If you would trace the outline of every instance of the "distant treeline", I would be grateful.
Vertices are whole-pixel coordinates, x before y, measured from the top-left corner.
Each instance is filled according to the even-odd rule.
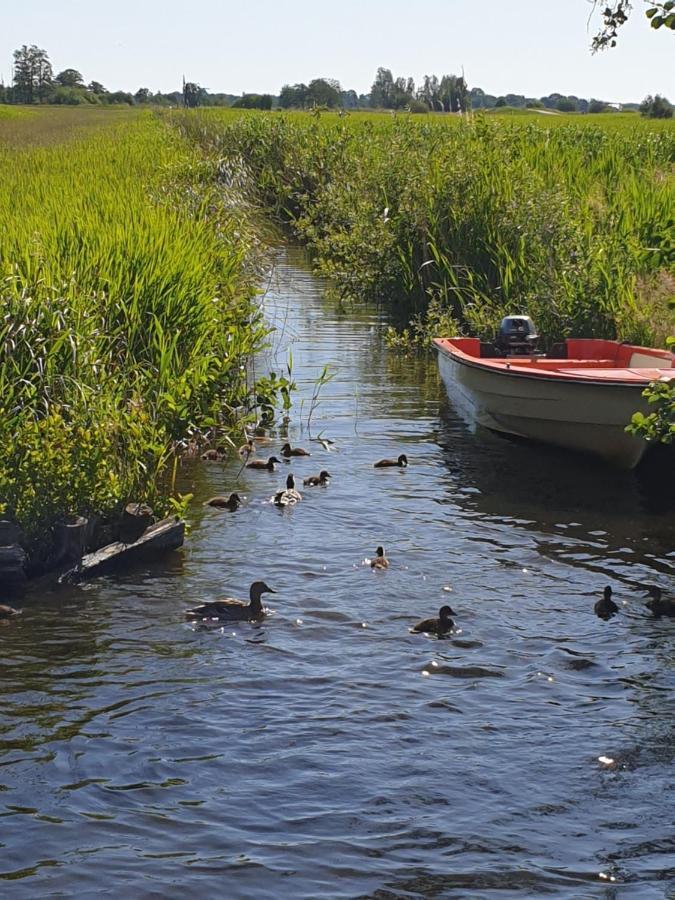
[[[219,106],[256,109],[385,109],[418,112],[455,112],[506,107],[556,110],[560,112],[599,113],[619,106],[606,101],[554,93],[537,98],[518,94],[492,95],[477,87],[470,88],[462,75],[426,75],[418,86],[411,77],[394,77],[390,69],[379,67],[369,94],[358,94],[353,90],[344,90],[337,79],[317,78],[308,83],[284,84],[279,95],[246,93],[240,96],[224,93],[212,93],[197,83],[183,81],[182,89],[162,94],[141,86],[136,92],[110,91],[96,80],[86,83],[78,69],[67,68],[55,75],[47,52],[35,45],[24,45],[14,52],[12,84],[8,86],[0,83],[0,103],[32,104],[37,103],[74,105],[83,104],[111,104],[177,106]],[[666,99],[656,95],[645,100],[641,106],[636,103],[621,104],[622,109],[640,110],[645,116],[672,117],[672,108]]]

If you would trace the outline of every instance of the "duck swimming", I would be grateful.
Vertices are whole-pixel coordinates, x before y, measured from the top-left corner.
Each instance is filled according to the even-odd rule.
[[[408,460],[406,454],[400,454],[397,459],[387,459],[389,458],[382,459],[373,464],[375,468],[395,467],[399,467],[403,468],[408,466]]]
[[[302,495],[296,490],[294,476],[289,474],[286,481],[286,488],[276,493],[272,499],[273,503],[278,506],[286,506],[294,504],[302,499]]]
[[[14,608],[10,606],[0,604],[0,619],[8,619],[20,615],[21,611]]]
[[[605,586],[603,593],[603,598],[597,601],[594,606],[595,614],[599,617],[606,620],[608,619],[618,612],[619,608],[615,602],[611,599],[612,595],[612,588],[609,586]]]
[[[323,469],[318,476],[311,476],[303,480],[303,484],[306,486],[313,486],[326,485],[330,477],[330,473]]]
[[[653,586],[648,589],[648,595],[651,599],[647,601],[646,606],[653,614],[657,618],[662,616],[675,617],[675,600],[663,597],[661,589],[657,586]]]
[[[287,458],[295,456],[310,456],[311,454],[303,448],[299,447],[292,448],[290,443],[286,442],[283,446],[280,451],[282,455]]]
[[[380,569],[389,567],[389,560],[386,558],[383,546],[378,546],[376,550],[376,556],[370,560],[370,564],[371,568],[376,569]]]
[[[222,509],[226,509],[230,511],[235,511],[240,507],[242,502],[240,496],[236,493],[232,493],[229,497],[219,496],[213,497],[206,501],[204,505]]]
[[[281,462],[274,456],[270,456],[267,461],[258,460],[254,460],[246,463],[246,469],[262,470],[265,469],[269,471],[274,471],[274,465]]]
[[[214,619],[222,621],[250,621],[262,618],[265,614],[261,601],[262,593],[277,593],[262,581],[256,581],[251,585],[249,593],[250,597],[249,603],[233,598],[226,598],[202,604],[193,608],[186,610],[186,617],[194,620],[199,619]]]
[[[409,630],[413,633],[427,633],[441,635],[445,634],[451,630],[454,626],[454,622],[451,616],[455,614],[451,607],[446,605],[440,608],[438,618],[430,618],[420,621]]]
[[[227,453],[226,448],[220,444],[218,447],[209,449],[202,454],[201,459],[207,461],[221,461],[226,457]]]
[[[247,442],[238,449],[238,454],[244,461],[248,461],[251,456],[255,455],[256,450],[253,438],[248,438]]]

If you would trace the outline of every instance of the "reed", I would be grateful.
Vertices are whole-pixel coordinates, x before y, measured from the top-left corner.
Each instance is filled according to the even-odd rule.
[[[169,507],[162,476],[176,442],[198,428],[228,425],[228,410],[241,404],[247,392],[243,366],[265,334],[253,301],[255,277],[248,263],[253,236],[240,207],[233,208],[223,191],[214,189],[213,173],[196,152],[149,113],[97,118],[95,125],[55,132],[52,118],[30,117],[36,133],[33,145],[0,144],[0,354],[0,513],[14,517],[24,528],[34,554],[48,542],[50,525],[57,519],[84,513],[111,516],[130,499],[150,500],[161,512]]]
[[[343,294],[424,311],[433,300],[434,318],[451,315],[461,328],[489,336],[503,314],[525,311],[534,317],[541,331],[556,339],[572,334],[613,337],[649,342],[668,332],[669,310],[661,295],[675,259],[673,236],[675,127],[620,114],[606,117],[456,117],[292,115],[207,111],[175,116],[179,129],[228,170],[248,179],[266,206],[287,223],[307,245],[320,272],[332,278]]]

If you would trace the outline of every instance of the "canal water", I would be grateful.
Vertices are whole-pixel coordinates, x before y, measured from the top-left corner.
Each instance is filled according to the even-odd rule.
[[[298,389],[289,417],[257,451],[277,453],[286,435],[313,455],[269,472],[240,472],[238,462],[186,464],[182,481],[194,492],[189,539],[184,551],[161,563],[68,591],[29,597],[22,617],[0,628],[0,896],[296,898],[672,897],[675,890],[673,676],[675,622],[649,618],[642,603],[646,584],[675,590],[675,528],[672,512],[653,510],[634,477],[584,460],[471,430],[446,399],[433,359],[421,361],[386,349],[378,310],[336,306],[295,250],[282,249],[263,303],[275,331],[269,352],[255,367],[283,372],[290,358]],[[184,621],[186,606],[226,594],[244,597],[256,578],[275,588],[266,621],[200,631]],[[291,471],[300,479],[325,468],[333,475],[328,488],[311,488],[294,508],[277,509],[267,501]],[[443,641],[409,633],[411,624],[447,603],[455,610],[456,630]],[[595,618],[592,606],[606,584],[613,586],[621,611],[611,622]],[[235,489],[247,499],[235,514],[202,506],[206,497]],[[374,470],[373,461],[405,452],[411,465],[406,469]],[[387,571],[372,571],[367,562],[381,543],[392,563]],[[321,386],[317,380],[325,364],[332,378]]]

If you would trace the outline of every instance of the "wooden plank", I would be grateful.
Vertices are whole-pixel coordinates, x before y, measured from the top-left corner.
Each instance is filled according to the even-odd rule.
[[[80,563],[61,575],[58,582],[74,584],[100,576],[120,567],[150,558],[159,554],[177,549],[184,543],[185,522],[175,517],[170,517],[152,525],[133,543],[115,542],[83,557]]]

